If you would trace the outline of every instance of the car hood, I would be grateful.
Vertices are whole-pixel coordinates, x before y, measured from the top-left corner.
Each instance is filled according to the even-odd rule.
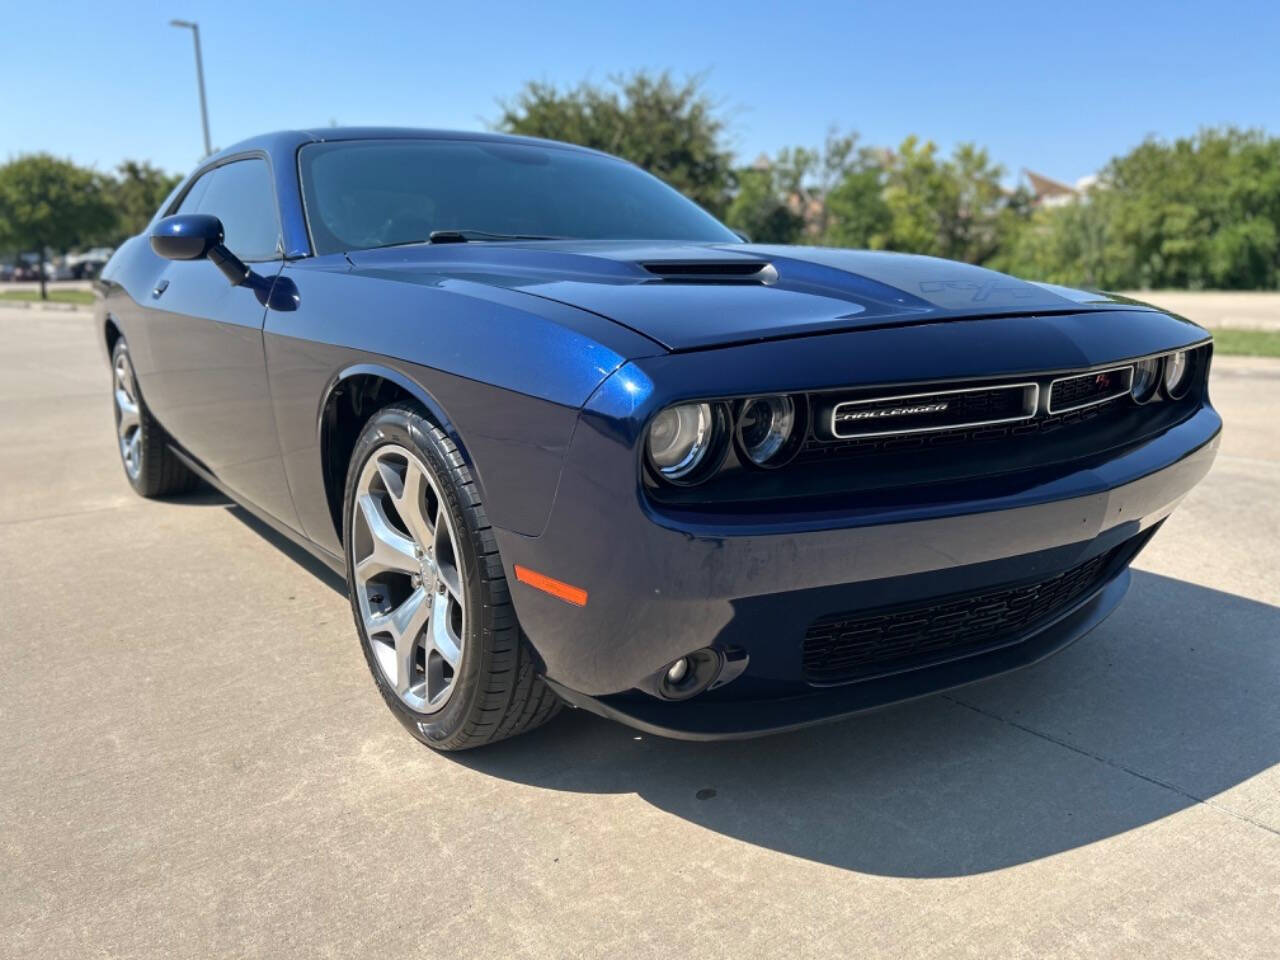
[[[1105,294],[1025,281],[979,267],[926,256],[826,248],[737,244],[718,245],[603,241],[555,241],[531,243],[424,244],[349,253],[356,273],[398,281],[434,284],[498,286],[582,309],[610,319],[676,351],[878,326],[997,316],[1072,313],[1101,309],[1153,309],[1133,301]]]

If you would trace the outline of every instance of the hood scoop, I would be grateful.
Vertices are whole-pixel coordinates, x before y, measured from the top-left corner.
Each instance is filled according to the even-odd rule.
[[[663,281],[671,283],[737,285],[772,285],[777,282],[778,272],[771,263],[764,261],[725,261],[682,261],[652,261],[639,264],[645,271]]]

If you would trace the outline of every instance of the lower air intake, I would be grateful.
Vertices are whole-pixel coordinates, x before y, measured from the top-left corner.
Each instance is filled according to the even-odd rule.
[[[1019,640],[1098,588],[1113,574],[1118,553],[1135,549],[1132,544],[1124,544],[1068,570],[1039,582],[949,597],[932,603],[879,611],[824,615],[807,629],[803,645],[803,672],[807,682],[823,685],[847,682],[967,656]]]

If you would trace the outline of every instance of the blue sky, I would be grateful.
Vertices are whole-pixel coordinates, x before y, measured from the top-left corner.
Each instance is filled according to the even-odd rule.
[[[743,161],[790,144],[817,144],[831,125],[859,131],[865,143],[892,145],[913,132],[944,145],[977,140],[1014,176],[1023,166],[1068,181],[1087,174],[1150,134],[1169,138],[1221,123],[1259,127],[1280,135],[1280,5],[1274,2],[1154,3],[1109,2],[781,3],[725,2],[484,2],[244,3],[234,2],[97,3],[6,3],[0,40],[0,158],[41,149],[107,170],[125,157],[148,159],[172,171],[186,171],[199,159],[201,142],[190,34],[167,26],[173,16],[201,22],[213,141],[217,147],[268,129],[344,124],[386,124],[481,129],[499,115],[498,101],[534,78],[564,85],[643,67],[705,74],[709,92],[725,106],[732,145]]]

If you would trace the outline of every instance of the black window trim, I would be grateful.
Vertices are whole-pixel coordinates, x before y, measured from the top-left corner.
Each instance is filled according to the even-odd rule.
[[[174,197],[164,212],[165,217],[173,215],[178,209],[188,194],[203,177],[221,167],[237,162],[249,159],[262,159],[267,165],[277,227],[277,253],[273,256],[243,260],[247,263],[264,263],[284,260],[283,216],[276,184],[274,169],[270,155],[266,150],[255,149],[238,152],[205,164],[191,174],[181,192]]]

